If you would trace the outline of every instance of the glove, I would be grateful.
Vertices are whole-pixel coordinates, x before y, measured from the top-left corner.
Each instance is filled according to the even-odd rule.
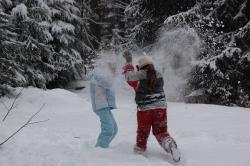
[[[124,57],[127,63],[132,63],[132,53],[131,55],[130,51],[126,50],[128,51],[126,51],[123,53],[123,57]]]
[[[129,63],[127,64],[123,67],[123,74],[127,73],[129,71],[134,71],[134,68],[132,64]]]

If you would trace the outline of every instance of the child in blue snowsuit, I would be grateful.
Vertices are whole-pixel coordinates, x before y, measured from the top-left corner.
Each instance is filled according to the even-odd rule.
[[[100,118],[101,128],[101,132],[98,137],[96,145],[96,147],[107,148],[109,147],[109,145],[117,133],[118,130],[116,122],[113,115],[111,111],[112,109],[116,109],[115,97],[113,88],[114,72],[112,69],[112,66],[108,65],[105,67],[97,67],[93,70],[91,75],[90,76],[90,91],[93,110],[98,116]]]

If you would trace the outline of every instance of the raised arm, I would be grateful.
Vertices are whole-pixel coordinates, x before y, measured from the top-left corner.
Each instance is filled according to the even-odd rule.
[[[131,64],[133,63],[127,63],[123,68],[124,72],[123,72],[125,76],[127,83],[136,90],[137,89],[138,81],[139,81],[146,78],[146,74],[145,71],[141,70],[142,71],[138,71],[136,72],[133,65]]]
[[[146,79],[146,71],[142,70],[136,71],[135,70],[132,64],[126,64],[123,69],[124,69],[124,74],[127,81],[139,81],[143,79]]]

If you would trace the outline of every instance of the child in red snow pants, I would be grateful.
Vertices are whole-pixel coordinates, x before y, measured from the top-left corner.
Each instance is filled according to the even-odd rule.
[[[177,148],[177,144],[168,132],[167,127],[167,112],[166,107],[167,107],[165,94],[164,89],[164,80],[160,72],[155,69],[153,62],[149,57],[145,56],[140,58],[138,68],[139,69],[136,73],[132,64],[132,55],[129,53],[125,53],[124,57],[127,63],[124,67],[124,74],[127,81],[130,86],[134,88],[135,92],[135,100],[138,109],[137,114],[137,120],[138,124],[137,131],[136,144],[134,148],[134,152],[139,153],[146,151],[148,137],[152,126],[153,134],[159,143],[167,153],[171,154],[173,161],[177,162],[180,161],[180,154]]]
[[[160,145],[162,145],[164,140],[171,138],[170,135],[167,130],[167,113],[166,109],[150,109],[152,110],[138,111],[137,112],[137,121],[138,125],[137,132],[136,144],[139,149],[140,147],[140,150],[145,151],[146,150],[147,140],[149,136],[151,128],[152,127],[153,134],[156,138]]]

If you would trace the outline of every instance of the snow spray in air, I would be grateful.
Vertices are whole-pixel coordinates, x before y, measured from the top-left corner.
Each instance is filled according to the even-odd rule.
[[[201,47],[201,41],[194,29],[186,27],[188,28],[180,28],[172,30],[162,30],[159,36],[160,36],[152,51],[152,55],[155,60],[156,66],[163,74],[165,81],[165,89],[168,101],[182,101],[182,92],[187,80],[188,73],[191,71],[193,65],[192,65],[200,51]]]
[[[118,53],[113,50],[104,50],[98,53],[99,55],[95,63],[94,67],[96,68],[100,68],[105,74],[105,75],[110,76],[111,80],[113,84],[113,88],[118,92],[119,89],[123,88],[126,84],[124,77],[122,74],[122,67],[124,64],[121,54],[122,53]]]

